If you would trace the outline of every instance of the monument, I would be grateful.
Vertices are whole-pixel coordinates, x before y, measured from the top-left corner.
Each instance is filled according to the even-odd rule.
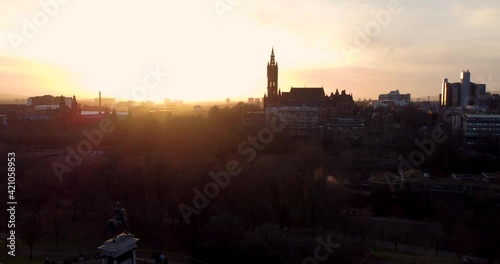
[[[103,256],[102,260],[102,264],[136,264],[136,255],[137,241],[139,240],[127,231],[128,225],[127,215],[125,209],[122,208],[118,202],[117,202],[114,209],[114,218],[107,220],[107,229],[111,231],[113,237],[105,241],[104,244],[98,247],[101,251]],[[119,231],[122,231],[119,235]]]
[[[126,210],[122,208],[119,202],[116,202],[114,210],[114,216],[113,218],[108,220],[107,223],[107,229],[111,231],[113,236],[113,241],[121,228],[123,232],[127,234],[127,229],[128,221],[127,217]]]

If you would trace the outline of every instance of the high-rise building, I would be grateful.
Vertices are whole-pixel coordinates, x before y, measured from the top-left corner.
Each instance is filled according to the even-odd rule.
[[[450,83],[447,78],[444,78],[441,89],[440,103],[442,107],[460,107],[464,108],[470,106],[486,106],[489,101],[489,93],[486,93],[486,84],[477,84],[470,81],[470,74],[469,70],[461,71],[460,78],[460,82]]]
[[[469,105],[470,98],[469,98],[471,90],[470,89],[471,84],[470,79],[470,74],[469,70],[465,71],[462,71],[460,75],[460,98],[461,106],[464,107],[468,105]]]

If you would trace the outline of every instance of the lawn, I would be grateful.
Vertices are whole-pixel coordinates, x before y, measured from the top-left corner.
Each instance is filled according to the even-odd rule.
[[[29,256],[13,256],[7,255],[7,253],[2,252],[0,255],[0,264],[4,264],[33,263],[38,263],[42,264],[44,262],[45,258],[43,257],[33,257],[33,260],[30,262]]]

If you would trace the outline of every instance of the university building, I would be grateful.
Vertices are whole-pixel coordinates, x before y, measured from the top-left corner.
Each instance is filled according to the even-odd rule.
[[[272,49],[270,60],[267,65],[267,93],[264,94],[263,101],[264,113],[249,113],[245,119],[244,124],[251,126],[263,121],[269,123],[273,115],[277,115],[285,117],[287,122],[283,123],[288,133],[298,135],[305,135],[328,136],[332,130],[337,133],[347,133],[353,129],[364,129],[364,120],[355,117],[355,105],[352,94],[348,94],[344,90],[326,95],[323,87],[291,87],[288,92],[282,91],[278,87],[278,64],[275,58],[274,49]]]

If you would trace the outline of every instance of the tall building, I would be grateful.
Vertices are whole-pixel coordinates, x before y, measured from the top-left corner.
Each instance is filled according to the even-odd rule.
[[[470,74],[469,70],[461,71],[460,78],[460,82],[450,83],[447,78],[444,78],[441,87],[440,103],[442,107],[460,107],[464,108],[470,106],[475,106],[484,107],[488,104],[490,95],[486,91],[486,84],[477,84],[470,81]]]
[[[447,78],[443,78],[442,88],[442,92],[440,97],[441,99],[440,100],[441,106],[446,107],[456,107],[460,106],[459,101],[460,103],[460,95],[461,83],[450,83]]]
[[[269,63],[268,61],[267,70],[267,95],[268,96],[264,95],[264,107],[277,106],[278,106],[278,65],[276,61],[275,60],[274,49],[273,47],[271,54],[271,58]]]
[[[470,74],[469,70],[465,71],[462,71],[460,75],[460,98],[461,106],[464,107],[468,105],[470,105],[469,104],[470,88],[471,84],[470,79]]]

